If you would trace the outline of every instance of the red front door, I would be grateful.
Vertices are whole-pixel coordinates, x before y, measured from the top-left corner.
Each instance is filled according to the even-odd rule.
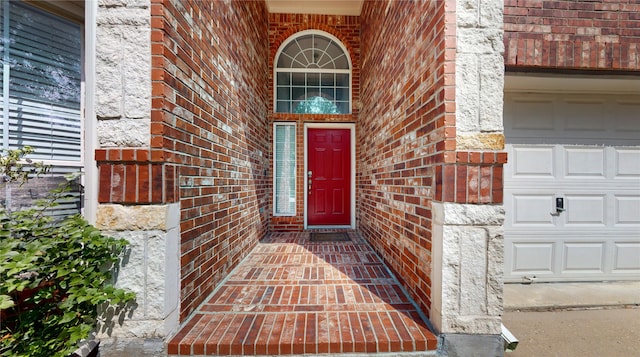
[[[319,225],[350,225],[351,209],[351,134],[349,129],[325,129],[309,128],[307,137],[308,143],[307,183],[308,225],[314,226]]]

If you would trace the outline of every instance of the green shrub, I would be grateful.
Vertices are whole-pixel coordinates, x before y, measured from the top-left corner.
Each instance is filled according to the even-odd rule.
[[[45,212],[68,192],[67,187],[53,191],[48,199],[41,201],[33,208],[10,212],[7,208],[0,207],[0,332],[0,356],[68,356],[78,347],[78,343],[90,336],[99,322],[107,326],[113,326],[113,318],[123,319],[126,314],[131,314],[135,306],[135,293],[114,287],[115,276],[121,261],[127,252],[127,241],[106,236],[89,224],[79,215],[69,217],[60,222],[53,222]],[[25,168],[17,162],[32,150],[26,149],[8,151],[0,163],[0,173],[5,179],[5,184],[26,181]],[[31,174],[43,173],[47,168],[30,166]]]

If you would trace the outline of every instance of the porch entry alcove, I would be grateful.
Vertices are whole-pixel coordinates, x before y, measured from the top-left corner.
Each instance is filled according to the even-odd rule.
[[[169,355],[280,355],[362,353],[436,353],[437,339],[431,331],[425,317],[378,255],[356,230],[356,124],[352,115],[351,57],[343,44],[334,36],[318,30],[305,30],[293,35],[281,45],[274,62],[273,178],[273,216],[279,220],[302,218],[303,224],[296,233],[271,231],[245,259],[187,320],[178,334],[168,342]]]

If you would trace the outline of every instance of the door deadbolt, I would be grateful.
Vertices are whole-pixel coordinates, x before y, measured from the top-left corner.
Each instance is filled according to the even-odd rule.
[[[564,198],[562,197],[556,197],[555,200],[555,209],[556,211],[551,213],[552,216],[559,216],[561,212],[565,211],[564,204]]]

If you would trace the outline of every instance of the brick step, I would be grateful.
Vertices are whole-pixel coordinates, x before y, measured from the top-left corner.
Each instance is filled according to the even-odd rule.
[[[351,243],[310,243],[307,233],[273,234],[262,241],[254,250],[207,299],[168,343],[168,354],[172,356],[238,355],[294,355],[368,353],[397,353],[436,352],[437,340],[396,280],[378,257],[356,232],[350,232]]]
[[[437,339],[416,317],[400,312],[334,312],[320,313],[314,312],[258,314],[252,313],[198,314],[169,342],[168,351],[169,355],[271,355],[345,353],[377,353],[434,351],[437,346]]]

